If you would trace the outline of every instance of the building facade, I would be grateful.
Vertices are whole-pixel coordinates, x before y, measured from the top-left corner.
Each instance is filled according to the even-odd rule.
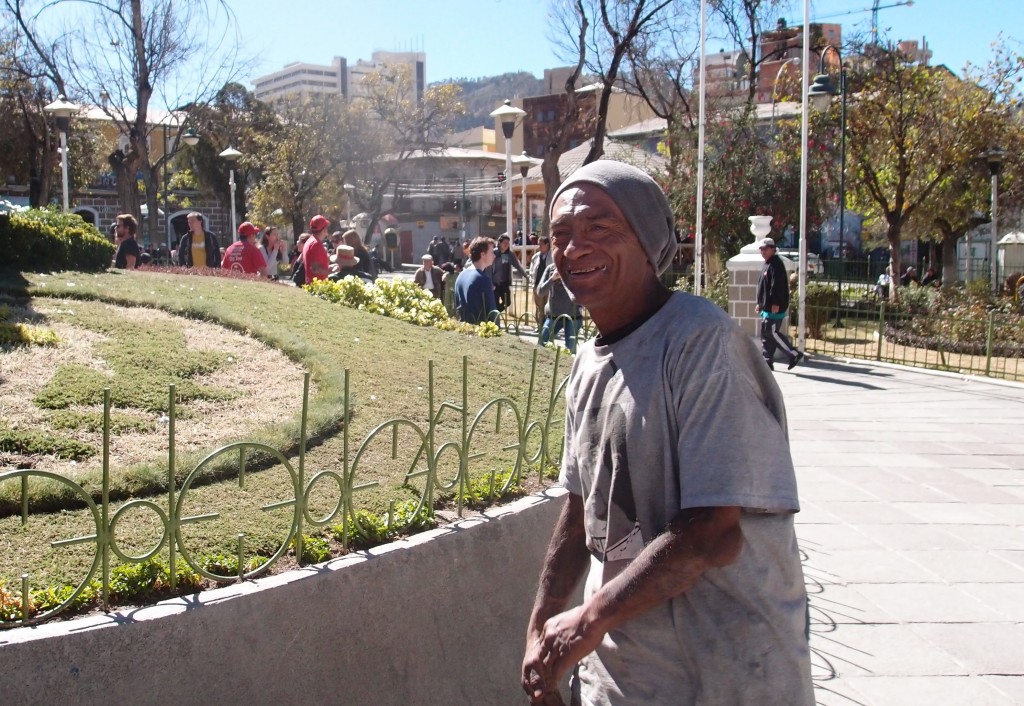
[[[426,56],[424,52],[400,52],[374,51],[369,61],[360,59],[350,66],[344,57],[335,57],[330,65],[323,65],[300,62],[294,62],[277,71],[253,79],[254,93],[259,100],[271,103],[282,100],[304,100],[316,94],[340,95],[346,98],[356,98],[366,96],[360,85],[368,74],[386,67],[407,66],[412,80],[411,97],[418,102],[422,100],[426,85]]]

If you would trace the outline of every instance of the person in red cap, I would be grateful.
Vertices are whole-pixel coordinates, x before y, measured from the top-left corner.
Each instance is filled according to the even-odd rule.
[[[253,274],[263,273],[266,267],[266,261],[262,254],[253,242],[255,237],[259,233],[259,229],[251,222],[245,221],[238,228],[239,240],[228,247],[225,251],[221,263],[221,268]]]
[[[319,279],[327,279],[330,265],[327,253],[322,241],[327,236],[330,223],[326,217],[318,214],[310,220],[309,229],[312,236],[303,244],[302,256],[305,269],[305,283],[308,284]]]

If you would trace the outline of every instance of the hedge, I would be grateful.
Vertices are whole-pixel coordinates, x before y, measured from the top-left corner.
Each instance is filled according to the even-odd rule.
[[[93,226],[84,221],[80,216],[49,209],[30,209],[24,211],[0,213],[0,251],[3,255],[5,265],[20,271],[37,272],[48,272],[69,270],[82,271],[101,271],[110,267],[115,247]]]

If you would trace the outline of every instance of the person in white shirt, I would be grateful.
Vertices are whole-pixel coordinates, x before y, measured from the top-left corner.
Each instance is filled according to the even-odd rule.
[[[268,226],[261,233],[258,247],[266,262],[265,275],[273,279],[277,279],[279,272],[279,265],[288,263],[287,245],[280,237],[278,227]]]

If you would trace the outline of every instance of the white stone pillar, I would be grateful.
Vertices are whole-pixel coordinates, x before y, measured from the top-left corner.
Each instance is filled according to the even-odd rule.
[[[726,265],[729,275],[729,288],[728,293],[729,313],[745,332],[752,337],[759,336],[759,315],[755,312],[757,285],[764,263],[758,245],[760,239],[769,235],[771,231],[770,223],[773,217],[767,216],[750,216],[751,231],[754,235],[754,240],[742,248],[739,254],[729,259]],[[786,258],[782,258],[788,274],[796,271],[796,264]]]

